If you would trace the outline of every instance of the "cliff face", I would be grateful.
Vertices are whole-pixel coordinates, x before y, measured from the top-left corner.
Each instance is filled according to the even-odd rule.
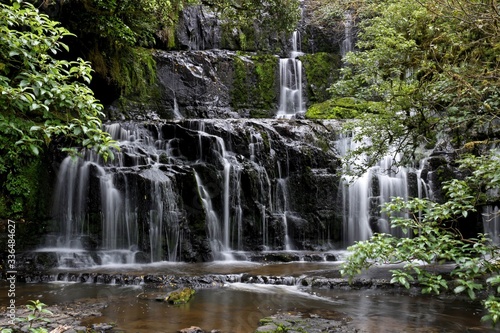
[[[279,35],[274,31],[267,31],[256,22],[245,35],[245,46],[241,41],[242,30],[229,30],[208,8],[201,6],[192,6],[183,10],[176,28],[174,46],[164,45],[160,42],[154,54],[158,83],[156,98],[136,102],[114,103],[108,113],[110,119],[127,119],[131,120],[152,119],[207,118],[274,118],[277,112],[280,95],[280,75],[285,74],[280,69],[280,58],[288,58],[294,49],[298,59],[303,63],[301,70],[303,98],[306,104],[321,102],[328,98],[327,88],[336,80],[341,63],[341,47],[343,38],[340,34],[330,33],[313,25],[307,17],[308,10],[304,9],[304,17],[297,28],[298,36],[297,45],[293,46],[292,36]]]
[[[338,124],[334,122],[285,121],[273,120],[184,120],[144,124],[135,122],[108,124],[107,128],[120,143],[121,149],[113,162],[104,163],[90,153],[84,161],[76,162],[66,159],[61,163],[55,203],[53,233],[49,234],[45,243],[47,247],[71,248],[76,245],[80,250],[89,251],[92,261],[98,264],[130,260],[138,262],[171,261],[206,261],[223,258],[224,253],[239,251],[283,250],[330,250],[341,241],[341,218],[337,200],[340,179],[336,171],[339,161],[334,146]],[[62,264],[69,266],[85,265],[84,259],[72,257]]]

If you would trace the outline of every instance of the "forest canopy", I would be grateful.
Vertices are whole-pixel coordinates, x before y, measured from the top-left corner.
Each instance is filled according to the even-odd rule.
[[[416,281],[423,287],[423,292],[439,294],[450,288],[456,293],[465,293],[474,300],[478,294],[486,291],[489,296],[483,301],[488,313],[483,319],[497,323],[500,319],[500,281],[498,264],[499,248],[485,234],[465,235],[460,227],[475,223],[485,207],[497,207],[500,203],[500,161],[498,152],[500,104],[500,4],[491,0],[412,0],[352,1],[346,0],[325,6],[319,18],[338,17],[339,11],[350,12],[357,21],[357,42],[354,51],[345,56],[341,79],[331,86],[332,100],[349,98],[358,103],[372,103],[372,108],[346,124],[345,131],[352,132],[358,145],[346,159],[346,173],[360,174],[389,154],[403,156],[400,163],[408,166],[427,156],[424,152],[446,155],[455,171],[438,175],[442,186],[443,198],[434,202],[428,198],[416,198],[406,201],[396,197],[382,208],[392,216],[391,226],[402,230],[409,237],[397,238],[389,234],[377,233],[369,240],[357,242],[349,248],[352,252],[344,267],[343,274],[352,278],[362,270],[377,264],[403,264],[402,268],[393,270],[392,282],[408,287]],[[423,268],[422,264],[430,265],[453,262],[454,267],[448,276]],[[491,221],[497,216],[484,216]]]
[[[345,0],[338,2],[358,20],[356,50],[345,57],[346,66],[342,70],[342,79],[330,87],[334,98],[351,98],[361,103],[376,102],[380,106],[360,116],[356,124],[358,138],[371,137],[372,141],[361,145],[358,152],[368,153],[372,164],[389,151],[389,147],[406,153],[407,157],[412,158],[417,148],[436,145],[439,136],[446,135],[454,147],[468,149],[475,143],[489,144],[495,141],[498,134],[500,83],[500,55],[499,6],[496,1],[487,0],[475,1],[454,0],[356,1]],[[339,9],[325,6],[325,15],[335,17]]]

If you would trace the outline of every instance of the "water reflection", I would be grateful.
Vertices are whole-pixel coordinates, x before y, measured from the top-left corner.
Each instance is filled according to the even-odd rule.
[[[103,317],[96,317],[86,322],[114,322],[120,328],[130,332],[174,332],[192,325],[198,326],[208,331],[218,329],[222,332],[254,332],[260,318],[280,312],[299,312],[312,314],[331,319],[351,318],[354,326],[366,332],[500,332],[500,329],[493,329],[479,321],[483,313],[480,303],[461,300],[455,297],[439,297],[393,294],[389,292],[377,290],[354,291],[304,288],[296,286],[281,286],[235,283],[223,288],[198,290],[193,300],[187,304],[176,306],[137,296],[141,294],[160,295],[166,292],[145,286],[117,286],[82,283],[50,283],[48,284],[18,284],[16,296],[17,304],[26,304],[29,299],[39,299],[48,304],[54,304],[71,301],[89,302],[104,301],[110,305],[104,310]],[[0,300],[2,304],[6,304],[6,287],[2,284]]]

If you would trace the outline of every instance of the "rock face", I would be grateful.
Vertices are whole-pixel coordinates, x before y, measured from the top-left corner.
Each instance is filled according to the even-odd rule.
[[[166,49],[187,50],[192,51],[199,50],[222,49],[237,51],[242,50],[256,52],[275,53],[286,57],[287,50],[292,48],[290,38],[282,34],[266,29],[266,25],[257,21],[252,27],[239,27],[254,30],[245,32],[246,38],[245,47],[241,47],[240,32],[235,29],[228,29],[208,7],[198,5],[186,7],[182,12],[175,30],[175,47],[162,47]],[[345,23],[342,19],[337,22],[329,22],[329,26],[324,26],[322,21],[315,17],[317,4],[313,1],[301,1],[302,15],[297,29],[302,35],[300,46],[303,52],[310,53],[324,52],[339,53],[345,38]]]
[[[156,102],[157,113],[164,118],[178,119],[183,118],[271,118],[276,117],[280,95],[280,77],[279,58],[274,55],[243,54],[224,50],[207,50],[203,51],[156,51],[157,71],[161,98]],[[329,96],[327,90],[337,77],[340,64],[340,56],[324,53],[302,55],[304,67],[303,83],[304,99],[310,98],[311,102],[322,102]]]
[[[322,102],[329,97],[328,88],[337,78],[341,63],[340,58],[343,33],[329,35],[316,26],[314,21],[307,17],[308,9],[304,10],[305,16],[297,28],[299,32],[298,45],[292,46],[292,36],[277,36],[275,32],[263,31],[257,22],[249,36],[245,47],[241,46],[238,33],[227,28],[206,6],[189,6],[183,10],[175,32],[175,46],[171,46],[159,44],[155,54],[158,82],[158,97],[148,101],[142,101],[142,111],[135,105],[127,104],[123,107],[123,100],[114,104],[122,106],[119,112],[111,109],[108,113],[110,119],[127,119],[134,120],[153,119],[208,118],[272,118],[276,116],[280,94],[280,71],[279,58],[288,58],[294,49],[303,63],[302,74],[303,98],[306,104]],[[131,108],[139,112],[131,112]]]
[[[206,7],[199,5],[188,7],[182,11],[175,33],[177,49],[186,50],[198,50],[217,49],[221,48],[221,39],[222,39],[220,22],[216,17],[213,12],[209,11]]]
[[[256,114],[267,117],[273,117],[277,106],[279,88],[277,84],[279,80],[278,73],[278,59],[273,56],[264,57],[238,55],[234,52],[219,50],[212,50],[208,51],[176,52],[156,52],[157,71],[162,93],[161,103],[170,114],[171,118],[233,118],[248,117]]]
[[[74,163],[69,160],[62,161],[57,190],[54,217],[58,222],[47,246],[72,247],[94,251],[90,258],[77,257],[73,252],[62,264],[70,267],[85,265],[85,260],[100,264],[112,262],[197,261],[221,260],[227,251],[256,251],[266,249],[327,250],[341,239],[341,218],[337,204],[339,176],[336,172],[339,161],[334,145],[338,123],[326,122],[232,119],[220,120],[200,120],[185,120],[156,123],[116,123],[107,125],[108,131],[120,142],[121,150],[113,162],[104,163],[89,154],[84,162]]]

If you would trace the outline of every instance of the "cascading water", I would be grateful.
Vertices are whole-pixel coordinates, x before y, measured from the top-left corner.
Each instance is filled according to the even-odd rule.
[[[494,244],[500,244],[500,211],[498,206],[493,206],[489,205],[484,207],[482,212],[484,233],[487,234]]]
[[[400,237],[405,235],[397,228],[391,228],[389,218],[386,212],[381,212],[381,206],[390,201],[396,196],[406,200],[412,197],[422,197],[427,196],[426,185],[420,177],[420,171],[412,168],[407,168],[396,166],[399,159],[399,155],[394,156],[386,156],[374,166],[370,168],[358,178],[353,178],[349,176],[344,177],[340,185],[342,197],[343,215],[343,227],[344,233],[343,240],[345,245],[350,245],[357,241],[369,239],[374,232],[387,233]],[[352,137],[343,137],[338,142],[338,150],[342,156],[356,148],[357,144],[353,142]],[[366,157],[360,156],[354,165],[363,163]]]
[[[54,200],[54,233],[48,236],[45,245],[39,252],[57,252],[61,267],[76,267],[109,264],[144,263],[163,261],[204,261],[242,258],[247,254],[240,251],[271,250],[302,250],[319,240],[322,244],[332,243],[333,229],[309,228],[321,218],[304,217],[304,207],[311,207],[302,202],[310,197],[295,194],[290,188],[292,182],[296,187],[303,178],[304,165],[311,165],[311,154],[305,155],[307,162],[301,162],[302,149],[315,149],[298,137],[303,135],[325,130],[324,123],[312,132],[309,127],[296,131],[297,125],[271,119],[267,120],[180,120],[154,124],[124,123],[106,125],[105,129],[119,142],[120,148],[113,161],[105,162],[90,150],[80,159],[66,158],[61,162]],[[336,156],[333,151],[314,150],[319,168],[326,170],[327,166]],[[320,212],[321,216],[333,216],[335,210],[325,203]],[[333,136],[333,130],[327,130],[328,136]],[[330,191],[336,191],[335,184]]]
[[[179,107],[175,93],[174,91],[173,93],[173,111],[174,119],[182,119],[183,117],[181,113],[180,112]]]
[[[291,118],[298,113],[303,113],[306,111],[302,92],[302,62],[297,57],[303,54],[300,50],[300,35],[298,31],[295,31],[292,36],[292,50],[289,58],[280,59],[279,65],[280,77],[280,91],[279,108],[277,114],[277,118]]]
[[[222,232],[220,220],[213,206],[210,193],[208,191],[197,172],[195,170],[195,177],[198,188],[198,192],[200,196],[205,213],[209,239],[211,250],[212,248],[213,253],[221,253],[227,250],[222,242],[223,238],[223,232]]]
[[[344,22],[343,20],[344,28],[344,38],[341,45],[341,56],[344,57],[347,53],[352,51],[354,42],[353,33],[354,21],[352,15],[353,14],[349,11],[344,14]]]
[[[289,201],[288,184],[288,180],[282,176],[281,165],[278,161],[278,178],[276,184],[276,190],[274,198],[275,202],[274,207],[274,212],[281,218],[284,228],[284,249],[288,251],[293,249],[290,238],[289,234],[288,225],[288,216],[291,212],[290,213]]]
[[[487,205],[483,207],[482,215],[483,223],[483,230],[486,235],[491,239],[494,244],[500,244],[500,210],[498,205]],[[486,193],[492,198],[498,198],[500,193],[500,189],[494,188],[496,189],[489,189]],[[494,146],[492,149],[496,149]]]
[[[210,194],[203,185],[203,181],[199,175],[195,175],[198,186],[200,196],[206,212],[206,221],[209,226],[209,235],[212,250],[216,259],[233,259],[230,253],[233,250],[237,250],[242,248],[241,238],[242,240],[242,213],[240,196],[241,190],[240,183],[241,166],[234,154],[227,150],[223,138],[216,135],[208,134],[205,130],[204,123],[195,121],[193,124],[198,133],[198,138],[199,162],[205,162],[203,154],[205,150],[203,137],[209,138],[210,148],[207,148],[212,154],[216,156],[222,168],[221,174],[223,179],[222,198],[223,205],[221,221],[213,211],[210,199]]]
[[[270,179],[265,167],[259,162],[261,159],[261,155],[266,153],[265,148],[264,141],[261,134],[257,132],[250,132],[251,142],[249,146],[250,154],[250,159],[253,169],[256,170],[258,177],[259,188],[258,196],[259,208],[261,216],[262,228],[262,241],[263,249],[265,250],[269,249],[270,243],[268,229],[268,220],[266,216],[266,210],[272,208],[273,206],[272,202],[271,183]],[[271,147],[270,152],[272,158],[274,155],[274,151]]]
[[[121,151],[116,153],[115,161],[105,163],[92,152],[87,152],[83,160],[67,157],[61,164],[54,202],[54,218],[58,221],[60,233],[55,241],[49,237],[47,246],[64,254],[60,261],[60,266],[77,266],[86,265],[135,263],[139,248],[143,248],[143,261],[177,260],[178,256],[179,232],[179,218],[181,214],[176,203],[176,197],[172,180],[156,167],[160,154],[169,154],[167,150],[157,144],[163,140],[155,142],[148,132],[140,129],[127,130],[116,124],[105,127],[115,140],[119,141]],[[100,239],[90,239],[90,235],[96,227],[100,229]],[[147,222],[148,230],[141,230],[138,223],[141,219]],[[88,224],[90,219],[102,221],[100,226]],[[84,253],[83,248],[95,249],[94,253]],[[146,196],[148,200],[139,197],[139,192]],[[147,239],[149,244],[141,246]]]

